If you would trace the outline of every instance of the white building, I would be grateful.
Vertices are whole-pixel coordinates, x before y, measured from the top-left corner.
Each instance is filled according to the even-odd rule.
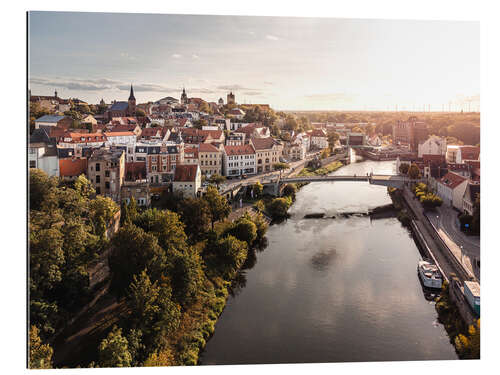
[[[190,165],[182,164],[176,166],[175,170],[174,179],[172,184],[174,193],[181,193],[185,196],[190,196],[192,197],[197,196],[198,191],[201,187],[201,172],[200,168],[198,164]]]
[[[324,149],[328,147],[329,146],[328,141],[328,137],[326,131],[323,129],[314,129],[308,132],[308,133],[310,137],[310,146],[313,147],[320,149]]]
[[[28,150],[28,168],[36,168],[42,170],[50,176],[59,176],[59,162],[57,154],[57,149],[53,141],[52,142],[44,129],[35,129],[32,135],[31,134]]]
[[[225,146],[223,157],[223,171],[226,176],[240,176],[244,174],[256,174],[256,153],[254,147],[250,144],[245,145],[233,146]]]
[[[453,172],[450,172],[437,181],[437,194],[443,199],[443,203],[449,206],[451,206],[461,211],[462,211],[463,207],[463,198],[465,191],[467,187],[467,179]]]
[[[447,155],[447,143],[445,138],[438,137],[436,136],[432,136],[423,142],[418,144],[418,156],[420,159],[424,155]]]

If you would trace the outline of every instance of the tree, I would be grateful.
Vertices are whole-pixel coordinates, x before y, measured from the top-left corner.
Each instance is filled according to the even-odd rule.
[[[230,233],[238,239],[238,240],[246,242],[249,247],[251,246],[257,237],[257,227],[253,222],[248,214],[238,219],[230,231]]]
[[[287,217],[287,212],[290,205],[290,201],[284,198],[276,198],[271,201],[271,202],[268,207],[268,209],[273,219],[277,219]]]
[[[157,280],[165,273],[167,266],[167,259],[166,252],[158,244],[157,238],[152,233],[146,233],[143,229],[134,225],[124,224],[115,235],[112,240],[112,251],[109,257],[109,264],[112,274],[112,284],[113,288],[118,294],[122,294],[125,289],[130,285],[134,275],[139,274],[142,270],[147,269],[149,275],[153,280]]]
[[[93,186],[89,180],[82,174],[75,180],[74,185],[75,190],[83,197],[85,198],[89,198],[95,194],[95,190]]]
[[[208,181],[210,182],[208,183],[212,183],[215,184],[218,189],[220,185],[226,181],[226,177],[218,174],[215,174],[211,175]]]
[[[320,156],[321,159],[325,159],[329,157],[330,155],[330,149],[328,148],[326,148],[322,150]]]
[[[212,229],[213,231],[215,222],[222,220],[229,216],[231,211],[231,207],[224,196],[221,196],[215,187],[209,186],[206,193],[202,198],[207,202],[210,214]]]
[[[288,196],[289,196],[293,199],[295,199],[296,191],[297,193],[297,188],[295,184],[287,184],[283,189],[283,195]]]
[[[29,332],[29,361],[28,367],[31,369],[48,369],[52,368],[52,361],[53,349],[47,344],[43,344],[41,339],[39,335],[39,329],[34,325],[32,325]]]
[[[185,307],[192,303],[197,294],[203,279],[202,258],[191,248],[189,248],[183,253],[178,252],[173,256],[171,272],[170,270],[173,294],[173,298],[184,307]]]
[[[103,225],[104,223],[104,231],[114,215],[118,212],[119,208],[118,206],[111,198],[98,195],[95,199],[91,200],[89,204],[89,214],[93,228],[94,228],[94,233],[98,235],[102,235]]]
[[[263,189],[263,185],[259,182],[261,181],[257,181],[252,187],[253,195],[254,193],[254,198],[258,198],[262,195]]]
[[[413,164],[409,167],[408,174],[411,179],[416,179],[420,177],[420,171],[418,167],[415,163],[411,163]]]
[[[29,176],[29,208],[32,210],[39,210],[48,193],[52,190],[57,186],[57,182],[56,178],[51,178],[43,171],[39,169],[30,169]]]
[[[143,110],[139,108],[137,108],[135,112],[135,115],[138,117],[146,117],[146,112]]]
[[[158,240],[158,244],[166,251],[172,249],[176,249],[182,251],[186,246],[187,237],[184,230],[184,226],[178,214],[168,210],[159,210],[155,208],[143,211],[136,219],[135,224],[147,232],[154,235]]]
[[[112,330],[105,339],[102,340],[99,346],[99,362],[101,367],[130,367],[132,361],[132,357],[128,349],[128,341],[122,334],[122,330],[114,326]]]
[[[403,164],[400,164],[399,168],[399,172],[404,175],[407,175],[410,167],[410,165],[406,163],[401,163]]]
[[[268,228],[268,225],[263,215],[260,212],[253,216],[253,223],[255,224],[256,228],[256,232],[257,238],[256,236],[256,241],[260,241],[264,238]]]
[[[280,171],[280,178],[281,176],[281,172],[289,168],[289,164],[280,162],[273,164],[273,169],[276,170]]]
[[[134,275],[133,280],[128,289],[127,294],[127,302],[132,312],[129,319],[132,328],[140,330],[143,335],[143,342],[147,349],[151,351],[158,348],[162,340],[166,338],[178,327],[180,320],[180,307],[176,303],[172,301],[172,289],[165,279],[153,282],[152,283],[145,269],[138,275]]]
[[[221,262],[225,269],[225,273],[226,277],[231,278],[235,275],[236,271],[241,268],[246,259],[248,252],[247,244],[244,242],[237,239],[234,236],[230,235],[219,241],[217,246],[218,252],[218,256]]]
[[[201,198],[190,198],[185,199],[180,206],[180,213],[182,221],[185,225],[185,232],[189,234],[190,239],[194,242],[203,238],[210,228],[210,213],[207,201]]]

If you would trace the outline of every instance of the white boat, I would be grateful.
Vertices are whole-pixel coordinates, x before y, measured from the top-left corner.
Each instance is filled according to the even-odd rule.
[[[424,260],[418,261],[418,266],[417,268],[419,276],[424,286],[428,288],[439,289],[442,287],[442,276],[437,266],[431,262]]]

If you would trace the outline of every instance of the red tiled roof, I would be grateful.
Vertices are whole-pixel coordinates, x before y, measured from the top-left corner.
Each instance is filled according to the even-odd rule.
[[[61,177],[69,177],[78,176],[82,174],[86,174],[87,168],[87,159],[59,159],[59,172]]]
[[[230,156],[235,155],[243,155],[254,154],[255,150],[253,146],[249,144],[244,145],[225,146],[225,150],[226,154]]]
[[[462,176],[452,172],[449,172],[439,180],[440,183],[452,189],[454,189],[467,180],[466,178]]]
[[[184,157],[189,159],[193,158],[197,159],[198,157],[198,149],[195,147],[184,148]],[[192,156],[190,155],[191,153],[192,155]]]
[[[146,178],[147,174],[146,167],[146,162],[126,162],[125,165],[125,179],[134,181],[138,179],[142,179]]]
[[[177,165],[175,168],[174,181],[179,182],[191,182],[195,181],[196,177],[196,173],[198,168],[197,164],[190,165],[186,164],[182,165]]]
[[[269,137],[267,138],[252,138],[251,141],[254,146],[256,150],[260,150],[271,149],[276,142],[273,138]]]
[[[445,155],[424,154],[423,154],[422,157],[423,161],[427,163],[428,162],[444,162],[446,159]]]
[[[314,137],[327,137],[327,132],[322,129],[316,129],[318,128],[311,130],[307,133],[311,136]]]
[[[72,138],[71,142],[73,143],[90,142],[102,142],[106,141],[106,136],[102,133],[79,133],[71,132],[66,134],[65,133],[64,138],[70,137]],[[83,140],[80,138],[84,138]]]
[[[462,161],[463,160],[479,160],[480,148],[475,146],[461,146],[459,147],[461,154]]]
[[[103,134],[107,137],[127,136],[135,136],[135,133],[134,133],[130,131],[123,131],[121,132],[117,131],[114,131],[110,132],[106,132]]]
[[[203,143],[199,145],[199,151],[202,152],[219,152],[219,149],[212,144],[208,143]]]

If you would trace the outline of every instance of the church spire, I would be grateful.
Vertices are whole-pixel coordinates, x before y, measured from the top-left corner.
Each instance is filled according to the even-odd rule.
[[[129,100],[135,100],[133,89],[133,87],[131,83],[130,93]]]

